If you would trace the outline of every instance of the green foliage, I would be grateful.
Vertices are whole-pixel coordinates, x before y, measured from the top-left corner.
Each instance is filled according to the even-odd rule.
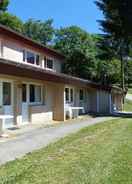
[[[104,20],[101,20],[100,22],[102,29],[105,33],[105,38],[106,36],[110,43],[109,45],[108,43],[108,47],[110,46],[111,47],[112,45],[113,51],[114,55],[115,53],[116,58],[119,58],[121,62],[121,69],[122,87],[124,90],[124,78],[125,80],[124,73],[124,58],[126,58],[129,56],[130,52],[131,43],[132,39],[132,24],[131,26],[132,18],[132,1],[130,0],[105,0],[97,0],[96,3],[97,5],[103,13],[104,15]],[[111,52],[109,52],[109,49],[107,49],[109,55],[111,55]]]
[[[132,87],[131,85],[128,89],[128,94],[132,94]]]
[[[124,111],[128,112],[132,112],[132,101],[127,99],[125,99],[124,107]]]
[[[65,63],[63,70],[64,73],[67,73],[72,75],[78,77],[86,79],[94,80],[95,77],[96,79],[96,65],[95,61],[91,58],[87,56],[79,51],[74,51],[70,57],[68,57]]]
[[[4,13],[0,14],[0,24],[4,25],[18,32],[22,32],[23,28],[23,23],[19,18],[14,15],[11,14],[7,12],[2,12]]]
[[[105,20],[101,20],[100,23],[102,27],[102,30],[106,33],[112,36],[116,41],[119,40],[124,40],[126,43],[132,36],[132,28],[131,24],[132,20],[132,4],[131,0],[115,0],[117,1],[111,0],[97,0],[96,3],[97,5],[103,13],[104,15]]]
[[[128,60],[125,64],[125,71],[126,75],[125,76],[125,80],[127,85],[130,86],[132,85],[132,60]]]
[[[26,22],[25,22],[23,30],[23,33],[27,36],[36,41],[44,45],[48,44],[52,39],[53,38],[54,30],[53,26],[52,25],[53,21],[54,20],[50,19],[44,22],[39,20],[36,20],[30,19]]]
[[[2,13],[7,10],[7,8],[9,4],[9,0],[0,0],[0,13]]]
[[[95,39],[94,35],[93,37],[85,31],[80,28],[76,26],[69,26],[71,27],[61,28],[61,29],[56,31],[54,42],[54,48],[62,52],[66,57],[66,62],[64,66],[64,72],[67,73],[72,74],[72,75],[88,79],[92,79],[95,78],[96,68],[96,64],[95,57],[96,53],[95,48],[95,44],[92,39]]]
[[[113,60],[109,61],[108,60],[104,61],[105,60],[100,60],[98,61],[97,72],[97,80],[101,82],[103,84],[107,85],[114,84],[118,84],[120,81],[120,64],[118,63],[121,63],[117,60]]]

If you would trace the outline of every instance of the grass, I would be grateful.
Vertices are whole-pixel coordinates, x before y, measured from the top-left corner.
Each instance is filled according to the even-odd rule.
[[[128,94],[132,94],[132,88],[129,88],[128,90]]]
[[[0,168],[0,184],[131,184],[132,182],[132,119],[117,119],[112,121],[96,125],[86,128],[75,134],[69,136],[61,140],[56,143],[50,145],[46,148],[30,154],[19,160],[8,163]]]
[[[130,112],[132,112],[132,101],[130,100],[125,99],[124,110]]]

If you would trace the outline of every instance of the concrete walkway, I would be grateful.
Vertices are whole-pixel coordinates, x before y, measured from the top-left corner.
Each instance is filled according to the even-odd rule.
[[[73,123],[66,123],[57,125],[52,127],[46,128],[41,128],[27,132],[21,135],[20,135],[13,139],[9,140],[6,142],[0,143],[0,164],[3,164],[9,161],[16,159],[16,158],[20,158],[26,154],[35,150],[45,147],[49,144],[54,142],[63,137],[71,133],[74,133],[78,131],[82,128],[108,120],[113,119],[110,117],[97,117],[99,118],[94,118],[87,120],[78,121]]]

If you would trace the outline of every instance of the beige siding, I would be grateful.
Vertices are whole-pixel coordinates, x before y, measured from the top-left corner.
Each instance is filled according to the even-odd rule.
[[[57,60],[54,60],[54,70],[57,72],[61,73],[62,62]]]
[[[5,43],[4,41],[3,46],[3,56],[5,59],[14,60],[12,61],[22,62],[23,59],[23,55],[22,48],[18,45],[14,43],[8,42]]]
[[[65,88],[63,84],[58,85],[60,84],[54,86],[54,108],[53,113],[54,111],[53,115],[53,119],[59,121],[64,121],[65,119],[64,104],[64,90]]]
[[[30,115],[30,119],[31,123],[35,124],[39,123],[43,123],[47,124],[51,121],[53,120],[53,109],[49,108],[46,107],[48,106],[43,105],[45,106],[40,105],[42,106],[30,106],[29,109]]]
[[[114,105],[116,108],[116,110],[122,111],[123,107],[122,105],[123,103],[123,95],[121,94],[112,93],[112,110],[114,110]]]
[[[23,59],[23,50],[25,49],[38,54],[40,55],[40,65],[43,69],[45,67],[44,64],[44,56],[52,58],[54,62],[54,67],[53,71],[56,72],[61,72],[61,70],[62,62],[64,61],[58,60],[56,58],[49,56],[44,53],[41,53],[37,51],[37,50],[33,48],[28,46],[29,45],[24,45],[18,42],[11,39],[11,40],[9,39],[0,37],[0,57],[2,57],[6,59],[11,60],[15,62],[23,62],[24,64]],[[26,62],[25,64],[27,64]]]

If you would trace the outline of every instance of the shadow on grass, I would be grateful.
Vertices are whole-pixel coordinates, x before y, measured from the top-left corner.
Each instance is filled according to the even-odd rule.
[[[128,118],[132,118],[132,112],[116,112],[112,114],[101,114],[95,113],[97,114],[93,113],[90,113],[88,114],[94,118],[99,117],[115,117]]]

